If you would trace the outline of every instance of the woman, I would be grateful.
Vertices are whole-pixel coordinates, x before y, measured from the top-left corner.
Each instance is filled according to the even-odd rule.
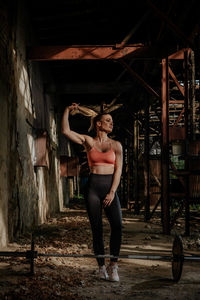
[[[90,171],[86,201],[87,209],[93,236],[93,246],[95,255],[104,255],[103,229],[102,226],[102,207],[103,207],[110,224],[111,229],[110,244],[110,254],[114,256],[118,256],[120,251],[122,228],[122,219],[120,203],[116,191],[119,184],[122,170],[122,147],[120,143],[108,137],[113,128],[113,121],[110,114],[101,114],[96,116],[93,120],[93,126],[96,131],[96,137],[92,137],[88,135],[79,134],[71,130],[69,124],[69,113],[81,108],[75,103],[65,109],[62,120],[62,133],[73,142],[83,145],[86,149]],[[96,258],[99,266],[99,277],[102,279],[109,279],[113,281],[119,281],[118,271],[117,258],[111,258],[108,268],[105,267],[105,258]]]

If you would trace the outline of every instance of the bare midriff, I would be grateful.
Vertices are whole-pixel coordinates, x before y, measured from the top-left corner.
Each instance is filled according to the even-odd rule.
[[[104,175],[113,174],[114,172],[114,165],[92,165],[94,166],[90,166],[90,172],[94,174]]]

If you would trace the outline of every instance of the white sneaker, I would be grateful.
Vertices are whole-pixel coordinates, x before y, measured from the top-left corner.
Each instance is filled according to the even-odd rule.
[[[109,276],[109,280],[117,282],[119,282],[118,267],[118,265],[116,264],[112,265],[109,265],[107,269],[108,271]]]
[[[108,280],[109,278],[105,265],[101,266],[99,268],[99,278],[104,280]]]

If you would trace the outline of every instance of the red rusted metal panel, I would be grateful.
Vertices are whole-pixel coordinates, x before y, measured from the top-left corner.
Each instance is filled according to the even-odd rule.
[[[64,156],[60,156],[60,176],[67,177],[69,177],[78,176],[79,172],[79,161],[78,157],[72,157]]]
[[[189,155],[194,156],[200,156],[200,140],[196,140],[194,141],[190,141],[189,144]]]
[[[69,176],[67,174],[67,161],[68,157],[63,155],[64,156],[60,156],[60,176],[65,177]]]
[[[37,167],[49,167],[49,163],[48,148],[48,142],[47,131],[43,129],[37,129],[35,143],[35,161],[34,166]]]
[[[192,199],[191,203],[198,203],[199,205],[200,201],[200,175],[196,175],[196,174],[194,175],[190,175],[189,178],[189,186],[190,196],[190,200]],[[200,161],[198,161],[198,172],[200,169]]]
[[[113,59],[118,59],[123,57],[139,49],[144,45],[139,44],[137,45],[130,45],[126,47],[122,48],[117,48],[117,49],[113,46],[85,46],[39,46],[31,47],[28,51],[28,59],[36,61],[61,60],[80,60]]]
[[[79,172],[79,161],[78,157],[69,157],[67,163],[68,173],[68,177],[77,176],[78,176]]]
[[[169,141],[178,140],[185,140],[186,136],[185,129],[185,127],[178,127],[174,126],[176,127],[169,127]]]

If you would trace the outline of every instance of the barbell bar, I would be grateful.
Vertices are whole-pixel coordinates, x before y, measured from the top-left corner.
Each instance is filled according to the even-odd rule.
[[[184,256],[183,244],[181,236],[176,235],[173,242],[172,251],[172,256],[166,255],[167,256],[157,255],[121,255],[117,256],[109,255],[104,255],[82,254],[70,254],[48,253],[40,253],[34,249],[34,239],[32,235],[31,244],[31,250],[27,250],[26,252],[10,251],[4,251],[0,252],[0,257],[24,257],[30,260],[30,274],[33,275],[34,273],[34,260],[39,257],[55,257],[78,258],[113,258],[143,260],[150,260],[167,261],[171,261],[172,265],[172,271],[173,279],[176,283],[180,280],[182,273],[183,265],[184,261],[200,261],[200,256]]]

